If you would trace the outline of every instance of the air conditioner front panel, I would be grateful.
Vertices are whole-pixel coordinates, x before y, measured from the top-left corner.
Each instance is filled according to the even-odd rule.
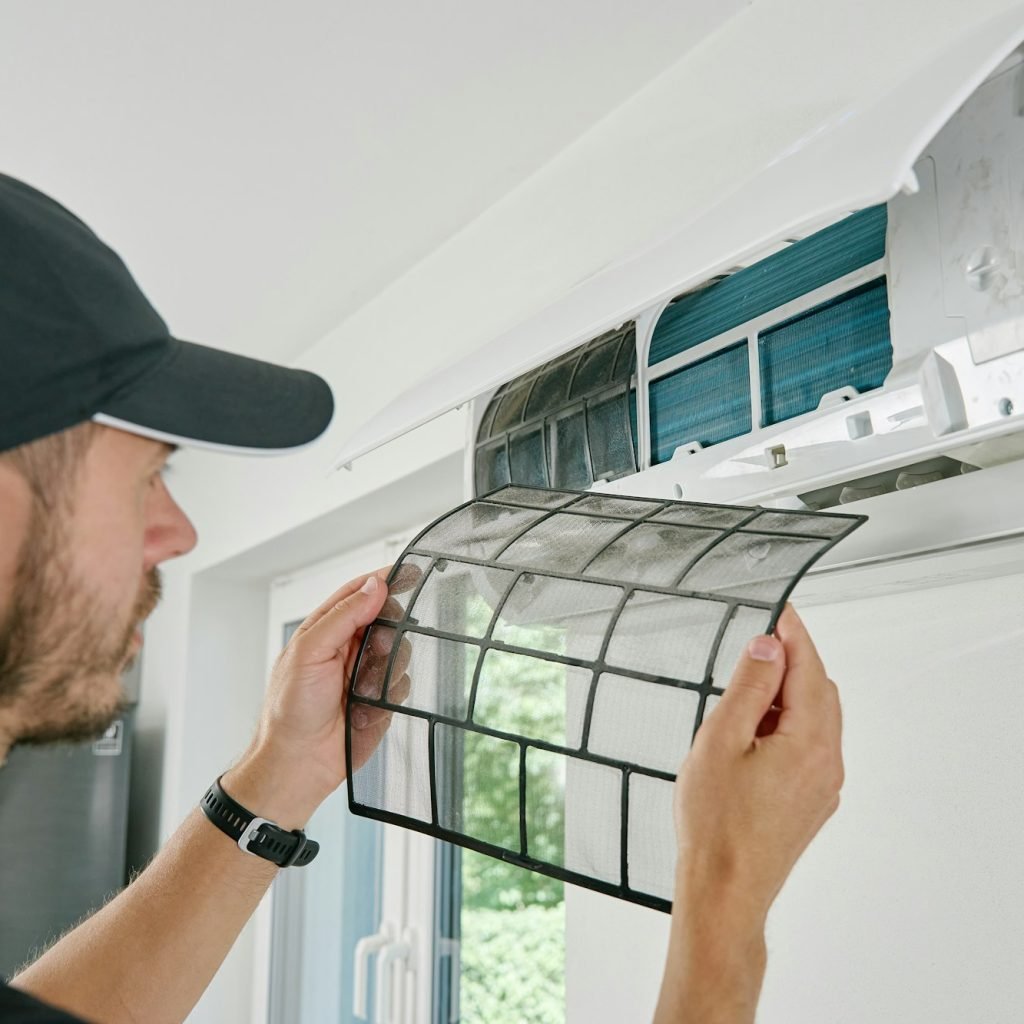
[[[927,46],[888,48],[883,59],[874,34],[851,34],[847,28],[872,17],[871,6],[844,2],[832,5],[827,23],[809,3],[804,16],[790,4],[761,4],[733,22],[660,84],[666,91],[676,82],[683,91],[673,98],[675,131],[690,141],[712,126],[756,124],[758,149],[767,155],[742,181],[734,181],[735,138],[720,150],[712,146],[699,163],[701,175],[721,161],[720,181],[733,183],[719,194],[687,186],[685,170],[680,172],[658,231],[625,249],[556,298],[508,311],[513,327],[497,337],[481,337],[475,348],[396,398],[346,443],[337,458],[339,467],[448,410],[477,397],[708,280],[775,249],[787,238],[802,238],[850,213],[891,199],[901,188],[914,189],[919,183],[912,170],[926,146],[970,94],[1024,37],[1024,4],[977,3],[930,22]],[[739,88],[738,55],[747,52],[754,64],[770,53],[774,64],[791,70],[777,82],[792,83],[793,95],[754,116],[760,94],[756,88]],[[580,171],[594,187],[583,189],[561,182],[573,200],[601,199],[587,214],[588,227],[597,226],[620,181],[611,178],[601,187],[605,164],[591,160]],[[858,74],[850,81],[831,78],[846,62],[818,62],[821,54],[857,55]],[[889,1],[878,18],[910,17],[923,9],[911,0]],[[728,78],[721,89],[709,88],[707,69],[724,68]],[[811,46],[807,34],[791,31],[802,18],[819,33]],[[641,149],[630,154],[625,167],[643,167],[647,154]],[[812,120],[793,135],[796,120],[813,112]],[[813,68],[814,80],[801,80],[800,68]],[[715,62],[714,47],[728,48]],[[693,131],[687,135],[686,118],[694,119]],[[687,81],[688,71],[704,80]]]

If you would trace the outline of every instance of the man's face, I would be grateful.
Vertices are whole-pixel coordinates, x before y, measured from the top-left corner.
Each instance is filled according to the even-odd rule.
[[[49,507],[35,498],[28,483],[12,466],[0,462],[0,762],[12,743],[84,738],[100,733],[118,714],[122,699],[120,676],[141,647],[139,627],[159,600],[158,564],[193,549],[197,538],[192,525],[168,493],[162,474],[172,447],[106,427],[98,428],[75,479],[67,483],[62,500]]]

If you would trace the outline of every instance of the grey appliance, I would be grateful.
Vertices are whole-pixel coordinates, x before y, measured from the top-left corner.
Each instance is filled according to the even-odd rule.
[[[50,942],[103,903],[125,885],[127,827],[134,705],[139,690],[137,669],[124,678],[130,707],[97,741],[42,747],[16,746],[0,771],[0,875],[3,895],[0,904],[0,976],[8,978]]]

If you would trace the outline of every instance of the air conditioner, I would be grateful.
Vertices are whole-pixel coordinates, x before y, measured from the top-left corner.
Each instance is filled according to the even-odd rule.
[[[873,111],[881,151],[903,132],[883,173],[866,156],[863,195],[884,200],[855,207],[837,191],[831,217],[809,210],[800,229],[752,244],[728,266],[710,266],[703,276],[682,273],[674,290],[624,305],[583,337],[568,328],[585,322],[584,301],[607,309],[608,295],[641,296],[637,258],[614,268],[394,403],[345,446],[339,465],[456,404],[472,400],[466,466],[467,495],[479,494],[509,481],[699,501],[864,512],[871,522],[820,566],[819,575],[849,565],[885,565],[916,555],[919,575],[942,577],[953,563],[929,561],[931,555],[985,545],[972,559],[1009,565],[1007,544],[1024,528],[1024,345],[1024,173],[1018,156],[1024,145],[1024,60],[1003,25],[1001,39],[981,32],[948,59],[959,71],[913,127],[882,103]],[[817,161],[826,175],[848,157],[837,122],[832,157]],[[935,67],[908,79],[924,97]],[[610,455],[608,425],[615,419],[617,453]],[[765,169],[764,198],[772,199],[772,171]],[[596,431],[603,440],[587,454],[587,435]],[[689,250],[687,268],[700,257]]]

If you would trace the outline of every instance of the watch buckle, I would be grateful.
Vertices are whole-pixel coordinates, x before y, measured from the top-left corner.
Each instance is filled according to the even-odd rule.
[[[265,824],[273,824],[273,822],[261,817],[254,817],[245,828],[237,843],[239,849],[246,853],[257,855],[249,848],[249,843],[257,839],[260,834],[259,830]]]

